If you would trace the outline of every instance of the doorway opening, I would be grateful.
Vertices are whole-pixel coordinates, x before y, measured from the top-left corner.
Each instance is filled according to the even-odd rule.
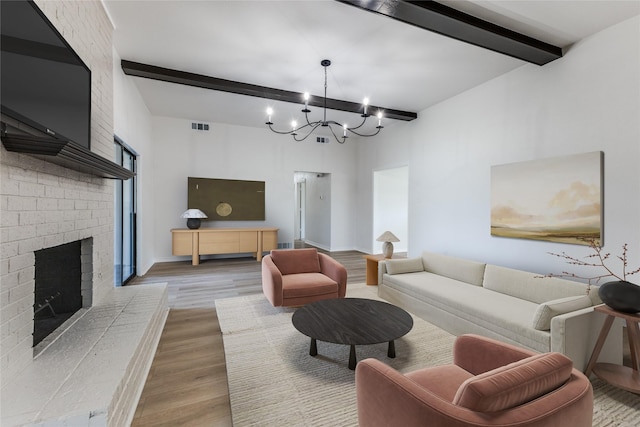
[[[295,187],[294,238],[296,247],[312,246],[329,251],[331,246],[331,173],[317,172],[295,171],[294,176]]]

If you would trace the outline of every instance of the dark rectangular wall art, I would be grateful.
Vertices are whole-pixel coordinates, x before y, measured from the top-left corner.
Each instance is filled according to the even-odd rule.
[[[265,181],[254,181],[219,179],[188,177],[188,209],[201,209],[208,216],[207,221],[236,221],[265,220]]]

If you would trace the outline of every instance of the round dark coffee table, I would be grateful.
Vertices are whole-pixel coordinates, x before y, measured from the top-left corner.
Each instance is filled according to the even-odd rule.
[[[317,340],[350,346],[349,369],[355,369],[356,363],[355,345],[367,345],[388,342],[388,357],[395,358],[395,347],[394,340],[403,336],[410,331],[413,325],[413,319],[405,310],[385,302],[370,299],[352,298],[320,300],[306,305],[296,310],[292,317],[292,322],[295,328],[303,334],[311,338],[309,355],[317,356]]]

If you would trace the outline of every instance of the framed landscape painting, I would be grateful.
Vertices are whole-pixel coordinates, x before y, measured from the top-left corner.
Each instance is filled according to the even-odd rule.
[[[495,236],[552,241],[557,242],[588,245],[591,239],[601,244],[603,225],[603,152],[591,152],[581,154],[495,166],[491,167],[491,235]]]

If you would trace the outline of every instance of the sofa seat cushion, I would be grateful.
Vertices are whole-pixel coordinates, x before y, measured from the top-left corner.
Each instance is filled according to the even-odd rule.
[[[432,392],[448,402],[452,402],[460,385],[473,376],[473,375],[460,367],[453,364],[421,369],[404,374],[409,379]]]
[[[428,304],[441,309],[493,332],[538,351],[550,351],[550,332],[532,329],[531,321],[539,305],[528,301],[503,294],[427,272],[398,275],[383,275],[383,284]]]
[[[335,293],[337,296],[338,290],[338,284],[330,278],[320,273],[301,273],[297,274],[282,275],[283,298],[295,298],[302,297]]]

